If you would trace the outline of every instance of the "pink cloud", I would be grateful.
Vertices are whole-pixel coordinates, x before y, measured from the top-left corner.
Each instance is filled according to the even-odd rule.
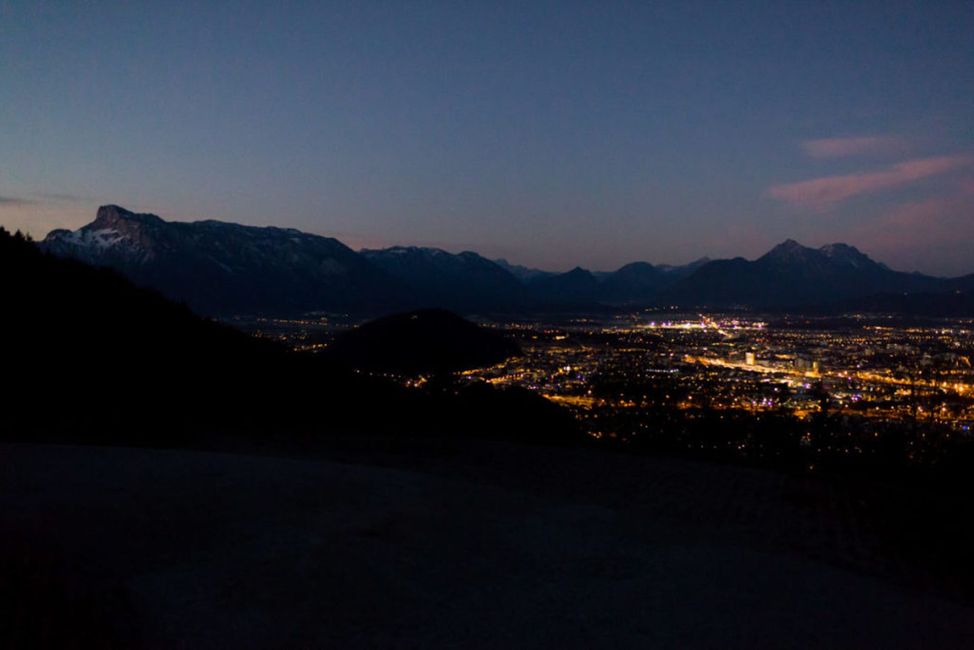
[[[768,196],[801,207],[823,210],[835,204],[856,196],[904,186],[922,179],[943,174],[970,165],[974,160],[969,156],[941,156],[904,161],[878,171],[826,177],[773,186],[767,192]]]
[[[862,136],[860,137],[850,137],[815,139],[802,142],[802,149],[810,156],[814,158],[828,158],[843,157],[876,153],[886,153],[904,149],[906,144],[899,138],[888,136]]]

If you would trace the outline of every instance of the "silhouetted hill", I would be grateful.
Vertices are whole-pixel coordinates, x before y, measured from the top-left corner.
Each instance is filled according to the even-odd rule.
[[[338,336],[328,350],[328,357],[355,368],[412,375],[427,373],[441,373],[491,365],[520,353],[518,346],[501,334],[482,327],[445,310],[422,310],[389,316],[365,323]]]
[[[179,446],[216,446],[228,441],[250,440],[262,444],[305,444],[318,436],[339,433],[402,434],[500,437],[518,440],[576,440],[581,437],[570,416],[541,397],[479,387],[424,391],[408,390],[386,380],[352,372],[314,354],[292,352],[276,344],[200,318],[152,290],[136,287],[113,271],[46,254],[29,241],[0,229],[0,272],[6,280],[0,315],[0,339],[3,343],[3,366],[8,383],[0,419],[0,438]],[[476,340],[488,341],[489,331]]]
[[[434,248],[409,247],[395,247],[379,250],[362,250],[361,255],[409,289],[409,303],[422,308],[438,307],[466,312],[487,311],[509,311],[531,307],[530,297],[523,284],[509,272],[490,260],[470,251],[454,254]]]
[[[974,291],[974,274],[957,277],[944,280],[944,284],[949,291]]]
[[[599,295],[602,302],[620,305],[652,306],[660,303],[666,292],[711,260],[702,258],[688,264],[675,266],[665,265],[655,266],[645,262],[635,262],[625,265],[614,272],[605,274],[600,279]]]
[[[577,307],[597,304],[601,301],[599,280],[588,270],[577,267],[570,271],[557,275],[536,277],[528,281],[528,285],[534,294],[537,301],[545,306],[564,307]]]
[[[649,304],[655,302],[660,292],[673,284],[676,279],[669,273],[646,262],[636,262],[624,266],[607,276],[601,283],[601,294],[605,300],[616,302],[627,302]]]

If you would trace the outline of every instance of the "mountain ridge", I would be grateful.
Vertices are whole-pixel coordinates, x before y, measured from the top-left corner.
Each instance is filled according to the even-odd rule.
[[[338,240],[291,229],[249,226],[212,220],[192,222],[170,222],[150,214],[138,214],[112,205],[99,208],[95,221],[75,231],[54,230],[41,243],[42,248],[58,256],[69,257],[119,271],[138,284],[156,289],[168,297],[185,303],[201,313],[223,315],[238,313],[270,312],[291,313],[318,310],[368,310],[406,303],[403,288],[379,269],[363,260],[360,255]]]
[[[140,285],[151,287],[205,315],[334,311],[376,314],[422,308],[445,308],[467,313],[504,313],[568,309],[670,306],[722,308],[791,309],[840,305],[847,306],[874,296],[918,293],[933,294],[974,289],[974,275],[944,278],[892,270],[849,244],[835,242],[814,249],[789,238],[757,258],[700,259],[683,266],[657,265],[637,260],[611,272],[594,273],[578,266],[565,273],[553,273],[492,260],[470,250],[454,254],[437,248],[402,246],[354,251],[339,240],[290,228],[249,226],[213,220],[174,223],[152,214],[138,214],[117,205],[100,206],[94,221],[74,231],[54,229],[39,245],[50,253],[117,270]]]
[[[384,249],[365,249],[359,252],[364,258],[403,284],[411,293],[411,300],[416,306],[429,308],[436,307],[465,311],[506,311],[522,309],[530,306],[530,297],[521,282],[497,264],[472,251],[454,254],[435,248],[397,246]]]

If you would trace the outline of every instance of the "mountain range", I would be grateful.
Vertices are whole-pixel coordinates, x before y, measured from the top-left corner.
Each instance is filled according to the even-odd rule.
[[[974,304],[974,275],[947,279],[892,270],[847,244],[837,243],[814,249],[789,239],[756,260],[703,258],[682,267],[635,262],[609,273],[596,273],[577,267],[565,273],[553,273],[491,260],[469,250],[456,254],[433,248],[405,247],[355,251],[335,239],[284,228],[246,226],[216,221],[169,222],[150,214],[137,214],[115,205],[101,206],[94,221],[75,231],[53,230],[40,245],[53,254],[115,269],[139,285],[151,287],[205,315],[334,311],[370,314],[417,308],[445,308],[471,313],[661,306],[770,309],[855,308],[881,304],[898,306],[908,311],[921,307],[945,302],[931,297],[952,294],[951,306]]]
[[[152,214],[136,214],[116,205],[101,206],[94,221],[75,231],[54,230],[41,243],[42,248],[58,256],[74,258],[98,266],[112,267],[139,285],[150,287],[207,315],[261,312],[274,313],[294,313],[318,309],[346,311],[381,310],[387,305],[405,304],[405,289],[369,261],[336,239],[275,227],[258,228],[210,220],[191,223],[167,222]]]

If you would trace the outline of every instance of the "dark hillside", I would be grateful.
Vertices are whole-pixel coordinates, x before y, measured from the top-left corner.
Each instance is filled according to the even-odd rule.
[[[557,438],[561,427],[571,422],[540,397],[530,396],[534,410],[496,390],[461,398],[404,389],[393,383],[346,370],[319,356],[291,352],[277,345],[202,318],[150,290],[136,287],[115,272],[45,254],[26,238],[0,231],[0,276],[3,280],[0,338],[4,344],[5,406],[0,416],[0,438],[178,446],[217,444],[225,440],[249,439],[268,444],[306,440],[317,435],[349,432],[478,435],[524,438]],[[487,429],[498,421],[506,423],[503,430]]]

